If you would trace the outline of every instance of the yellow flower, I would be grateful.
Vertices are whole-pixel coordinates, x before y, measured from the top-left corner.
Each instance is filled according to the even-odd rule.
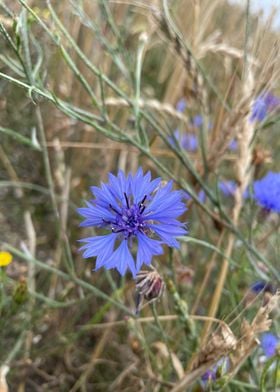
[[[12,256],[9,252],[1,251],[0,252],[0,267],[4,267],[8,265],[12,262]]]

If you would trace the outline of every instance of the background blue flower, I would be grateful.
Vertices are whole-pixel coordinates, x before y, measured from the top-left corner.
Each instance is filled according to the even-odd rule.
[[[224,180],[226,181],[221,181],[218,183],[218,187],[221,192],[226,196],[233,196],[236,190],[237,186],[235,181],[231,180]]]
[[[176,106],[176,110],[182,113],[183,112],[184,112],[187,107],[187,102],[185,98],[181,98],[177,103]]]
[[[269,332],[265,333],[263,333],[260,338],[261,344],[261,346],[264,352],[266,357],[269,358],[275,355],[278,347],[280,343],[280,338],[275,335]]]
[[[218,362],[206,371],[201,377],[202,384],[205,388],[210,381],[216,381],[217,378],[220,378],[225,375],[228,371],[230,366],[229,359],[228,357],[222,357]]]
[[[276,108],[280,105],[280,99],[272,94],[270,93],[261,93],[255,100],[252,106],[252,110],[251,114],[250,119],[251,122],[258,121],[263,121],[267,116],[269,112]]]
[[[238,145],[238,143],[236,139],[232,139],[229,144],[228,146],[229,150],[233,151],[237,151]]]
[[[258,294],[262,292],[268,292],[273,294],[274,292],[275,294],[275,289],[271,283],[263,281],[257,281],[251,285],[250,289],[253,293]]]
[[[201,189],[198,194],[198,198],[201,203],[205,203],[206,201],[206,194],[204,190],[202,189]]]
[[[169,142],[173,145],[175,145],[174,140],[174,138],[178,141],[181,147],[187,151],[194,152],[197,150],[198,146],[198,140],[196,135],[195,134],[187,133],[181,133],[177,128],[174,132],[172,137],[169,137]]]
[[[84,258],[96,257],[96,270],[102,266],[107,269],[116,268],[122,276],[128,268],[134,277],[143,264],[150,264],[154,255],[163,254],[162,244],[166,244],[171,247],[179,247],[176,237],[187,233],[185,226],[176,219],[186,210],[186,205],[182,202],[183,192],[172,190],[172,181],[168,182],[165,186],[161,186],[161,178],[151,180],[151,172],[144,175],[141,167],[135,175],[130,174],[126,177],[123,172],[119,171],[117,176],[109,173],[109,182],[98,187],[92,186],[91,190],[95,198],[89,202],[86,202],[87,206],[77,210],[85,219],[80,226],[88,227],[92,226],[97,228],[110,230],[109,234],[82,239],[81,241],[86,243],[82,248]],[[137,243],[137,250],[136,263],[132,254],[133,245]]]
[[[253,185],[254,195],[255,199],[260,206],[270,211],[280,212],[280,173],[274,172],[269,172],[266,176],[259,180],[255,181]]]
[[[251,117],[250,118],[251,122],[258,121],[263,121],[267,115],[267,105],[264,96],[261,96],[257,97],[253,104],[252,109]]]
[[[267,282],[262,281],[258,281],[253,284],[252,284],[250,288],[253,292],[259,294],[257,293],[263,292],[267,285]]]
[[[192,120],[193,127],[194,126],[198,128],[200,128],[202,126],[203,122],[203,117],[200,115],[195,115]]]

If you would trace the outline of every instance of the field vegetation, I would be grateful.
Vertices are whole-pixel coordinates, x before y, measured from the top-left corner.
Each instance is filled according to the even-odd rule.
[[[250,0],[239,6],[230,4],[225,0],[51,0],[0,0],[0,376],[0,392],[75,392],[246,391],[280,391],[279,313],[280,139],[279,33],[272,28],[273,15],[266,21],[251,12]],[[120,245],[119,252],[108,242],[114,235]],[[143,173],[151,172],[151,179],[162,178],[151,185]],[[90,238],[86,244],[77,240]]]

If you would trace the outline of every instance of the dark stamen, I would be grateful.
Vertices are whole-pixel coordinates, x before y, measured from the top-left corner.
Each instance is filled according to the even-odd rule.
[[[125,230],[126,229],[121,229],[117,230],[114,228],[112,228],[112,232],[117,233],[124,232]]]
[[[147,195],[145,195],[141,202],[137,205],[140,207],[141,207],[145,201],[147,197]]]
[[[139,211],[141,215],[143,213],[146,207],[144,204],[145,201],[147,197],[147,196],[146,194],[142,200],[138,205],[140,209]]]
[[[107,224],[111,224],[113,222],[109,221],[108,221],[103,218],[102,217],[102,221]]]
[[[125,198],[127,207],[129,209],[130,208],[129,203],[129,201],[126,193],[124,193]]]
[[[140,212],[141,215],[144,211],[146,207],[147,206],[143,205],[139,212]]]
[[[122,214],[111,205],[113,204],[109,204],[109,206],[117,215],[121,215]]]

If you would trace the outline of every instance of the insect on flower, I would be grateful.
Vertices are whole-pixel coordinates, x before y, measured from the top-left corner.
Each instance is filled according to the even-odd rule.
[[[77,210],[85,219],[80,226],[88,227],[92,226],[104,231],[109,230],[109,233],[80,240],[86,243],[81,249],[85,258],[96,257],[96,270],[102,266],[108,269],[116,268],[122,276],[128,268],[134,277],[139,272],[143,264],[150,265],[154,255],[159,255],[163,253],[162,245],[166,244],[171,247],[180,247],[176,237],[187,233],[185,225],[176,219],[187,210],[183,200],[183,192],[172,190],[172,180],[163,185],[160,177],[151,181],[151,172],[144,174],[141,167],[134,176],[130,173],[127,177],[121,170],[116,177],[110,173],[108,183],[102,183],[100,187],[92,186],[91,190],[95,198],[89,202],[85,202],[88,206]]]

